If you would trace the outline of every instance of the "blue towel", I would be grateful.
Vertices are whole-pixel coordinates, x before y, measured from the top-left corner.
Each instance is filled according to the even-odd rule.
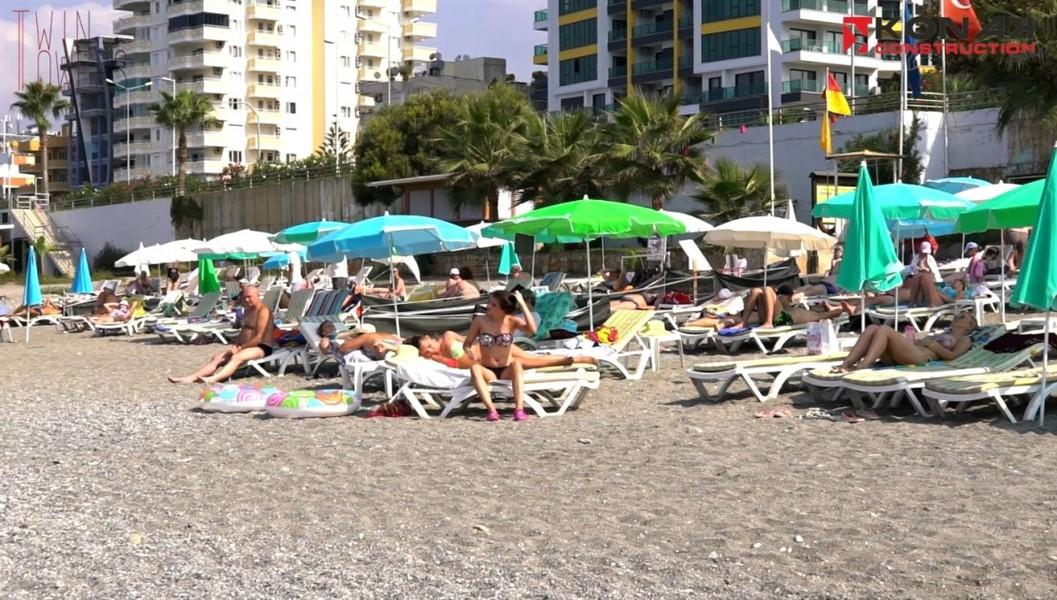
[[[751,329],[747,327],[730,327],[718,330],[719,335],[724,336],[733,336],[741,334],[750,331]]]

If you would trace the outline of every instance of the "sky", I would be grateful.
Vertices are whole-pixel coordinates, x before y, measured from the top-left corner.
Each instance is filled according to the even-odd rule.
[[[533,30],[533,11],[546,7],[546,0],[438,0],[438,13],[427,19],[438,23],[438,38],[428,43],[437,46],[445,60],[452,60],[457,55],[467,54],[473,57],[487,56],[507,59],[507,71],[515,74],[520,81],[529,81],[532,71],[538,68],[532,64],[533,45],[546,42],[546,33]],[[0,0],[0,115],[12,113],[9,108],[18,85],[19,37],[18,10],[29,10],[22,17],[22,45],[23,82],[38,79],[36,52],[39,45],[47,46],[49,36],[53,53],[50,61],[54,72],[57,58],[62,55],[63,15],[66,14],[66,30],[71,37],[75,32],[75,14],[80,13],[83,23],[90,13],[91,36],[109,34],[115,13],[110,0],[98,1],[54,0],[41,4],[32,0]],[[40,75],[48,80],[47,56],[40,56]],[[43,45],[38,43],[38,24],[45,37]]]

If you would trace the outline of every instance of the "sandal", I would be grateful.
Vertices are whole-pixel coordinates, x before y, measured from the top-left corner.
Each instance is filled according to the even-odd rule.
[[[854,424],[855,423],[860,423],[866,420],[856,414],[855,410],[850,409],[843,412],[842,417],[845,422]]]

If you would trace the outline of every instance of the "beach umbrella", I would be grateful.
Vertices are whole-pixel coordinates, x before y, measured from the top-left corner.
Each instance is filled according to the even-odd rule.
[[[329,221],[324,219],[320,221],[308,222],[286,228],[282,230],[273,236],[273,240],[278,243],[311,243],[328,234],[346,227],[350,224],[338,221]]]
[[[262,269],[269,270],[283,269],[289,266],[289,252],[284,252],[280,253],[275,253],[268,256],[266,261],[261,266]],[[306,259],[307,249],[302,246],[299,250],[295,250],[303,262]]]
[[[42,305],[43,301],[39,280],[35,247],[30,244],[27,259],[22,305],[26,307],[26,342],[28,343],[30,335],[31,323],[30,307]]]
[[[1047,374],[1049,353],[1050,317],[1051,311],[1057,307],[1055,300],[1057,296],[1057,146],[1055,146],[1043,188],[1032,233],[1011,299],[1013,305],[1027,306],[1046,311],[1042,377],[1042,384],[1039,394],[1031,401],[1024,415],[1024,419],[1033,419],[1037,411],[1041,422],[1044,420],[1045,402],[1048,396]]]
[[[428,254],[460,250],[475,247],[478,239],[467,229],[435,218],[413,215],[386,215],[364,220],[327,235],[308,246],[308,259],[333,262],[347,258],[391,259],[395,256]],[[397,332],[399,336],[399,315],[394,296],[393,306]]]
[[[1000,195],[1020,187],[1020,185],[1001,182],[1000,183],[984,187],[971,188],[954,194],[962,199],[971,201],[975,203],[981,203],[992,199]]]
[[[889,220],[901,220],[924,219],[955,221],[960,214],[973,207],[973,203],[941,190],[913,184],[893,183],[874,187],[874,201],[879,206],[884,219]],[[838,218],[849,219],[853,215],[856,191],[840,194],[816,206],[812,214],[817,218]]]
[[[667,236],[686,233],[686,226],[679,220],[656,210],[632,204],[585,198],[579,200],[564,202],[538,209],[494,224],[484,229],[483,234],[511,239],[514,234],[528,235],[538,242],[548,243],[554,241],[565,243],[584,242],[587,256],[589,319],[593,328],[593,296],[591,282],[590,246],[592,241],[603,237],[624,238],[648,238],[654,235]]]
[[[515,251],[513,242],[506,242],[502,249],[502,250],[498,272],[503,275],[508,276],[515,265],[519,267],[522,265]]]
[[[199,294],[203,294],[220,291],[220,283],[212,259],[208,258],[200,258],[198,265],[198,290]]]
[[[872,183],[864,160],[860,168],[855,194],[854,211],[845,230],[844,256],[835,280],[836,285],[847,290],[859,290],[864,293],[862,317],[865,330],[865,291],[882,292],[897,288],[902,284],[903,265],[896,252],[879,205],[874,197]]]
[[[1043,179],[1021,186],[1004,193],[988,201],[979,204],[964,212],[957,220],[956,230],[960,232],[969,233],[998,229],[1029,227],[1035,222],[1047,180]]]
[[[247,229],[244,229],[216,237],[205,242],[195,251],[199,258],[246,260],[257,258],[277,252],[285,252],[292,251],[300,246],[273,242],[271,234]]]
[[[197,262],[198,256],[194,251],[205,243],[199,240],[187,239],[174,241],[163,244],[155,244],[145,248],[141,242],[139,249],[123,257],[115,262],[115,267],[138,267],[142,265],[153,265],[184,262]]]
[[[73,282],[71,289],[71,293],[76,294],[89,294],[93,293],[91,276],[86,251],[83,247],[79,259]]]
[[[815,228],[797,221],[768,215],[742,218],[717,226],[705,234],[705,242],[717,246],[742,248],[793,250],[822,250],[831,248],[837,243],[837,239]]]
[[[972,177],[948,177],[925,181],[924,186],[941,190],[953,194],[957,194],[966,190],[986,188],[992,186],[990,182],[980,179]]]
[[[713,229],[712,225],[702,219],[686,213],[661,209],[659,212],[681,222],[686,229],[685,233],[673,236],[678,240],[696,238],[701,237],[705,233]]]
[[[475,235],[477,240],[476,247],[481,248],[503,247],[508,240],[495,237],[491,237],[485,236],[482,231],[491,224],[483,221],[477,224],[465,228]]]

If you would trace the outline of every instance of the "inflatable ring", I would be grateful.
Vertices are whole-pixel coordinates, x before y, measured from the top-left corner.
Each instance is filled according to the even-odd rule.
[[[354,413],[359,408],[354,392],[340,389],[333,390],[298,390],[287,393],[283,392],[276,393],[267,398],[265,409],[270,416],[282,418],[305,418],[343,416]]]
[[[265,410],[268,397],[280,392],[275,386],[227,384],[217,384],[204,389],[199,397],[201,409],[208,412],[237,413],[245,413]]]

